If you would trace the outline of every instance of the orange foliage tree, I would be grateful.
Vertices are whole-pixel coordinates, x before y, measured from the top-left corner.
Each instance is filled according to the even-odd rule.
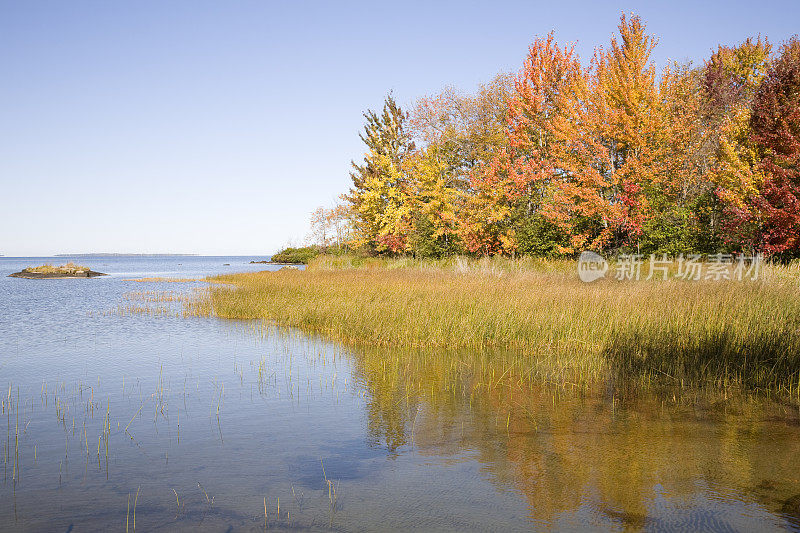
[[[658,42],[638,16],[622,15],[609,47],[597,50],[587,65],[583,67],[572,45],[559,45],[552,34],[534,41],[517,76],[500,75],[470,96],[451,88],[419,100],[408,117],[390,100],[381,116],[370,113],[364,139],[371,150],[353,174],[354,187],[348,196],[355,225],[354,240],[379,253],[410,253],[436,257],[453,253],[567,255],[583,250],[679,253],[732,251],[800,255],[800,180],[797,176],[799,44],[794,38],[774,65],[767,39],[748,39],[736,47],[720,46],[702,67],[674,64],[658,72],[651,56]]]

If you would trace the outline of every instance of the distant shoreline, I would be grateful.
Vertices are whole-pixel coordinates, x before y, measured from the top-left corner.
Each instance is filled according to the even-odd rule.
[[[74,254],[64,253],[56,254],[52,257],[185,257],[198,256],[201,254],[158,254],[124,253],[78,253]]]

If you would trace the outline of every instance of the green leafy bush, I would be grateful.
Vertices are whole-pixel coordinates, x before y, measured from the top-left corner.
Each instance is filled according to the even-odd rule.
[[[271,256],[271,261],[278,263],[306,264],[321,253],[321,247],[315,245],[297,248],[288,247]]]

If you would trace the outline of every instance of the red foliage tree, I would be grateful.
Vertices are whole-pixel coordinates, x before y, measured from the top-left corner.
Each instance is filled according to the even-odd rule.
[[[761,159],[760,166],[765,174],[764,183],[760,195],[754,200],[760,214],[761,222],[760,248],[768,255],[779,253],[800,251],[800,41],[795,36],[783,46],[781,55],[767,75],[756,94],[751,119],[752,136]]]

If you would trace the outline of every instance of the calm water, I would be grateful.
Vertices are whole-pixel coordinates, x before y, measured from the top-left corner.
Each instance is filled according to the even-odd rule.
[[[173,257],[169,258],[82,258],[77,261],[111,276],[77,280],[23,280],[5,276],[35,263],[63,263],[67,258],[0,258],[0,370],[2,477],[0,488],[0,529],[39,531],[133,531],[133,514],[138,530],[256,531],[266,529],[353,530],[705,530],[800,530],[800,433],[797,406],[743,398],[687,401],[650,397],[620,402],[613,393],[589,398],[535,390],[479,391],[422,365],[388,369],[373,352],[368,355],[298,331],[277,329],[266,324],[120,312],[132,291],[189,291],[203,284],[136,283],[132,277],[196,277],[215,273],[265,269],[271,266],[247,264],[252,257]]]

